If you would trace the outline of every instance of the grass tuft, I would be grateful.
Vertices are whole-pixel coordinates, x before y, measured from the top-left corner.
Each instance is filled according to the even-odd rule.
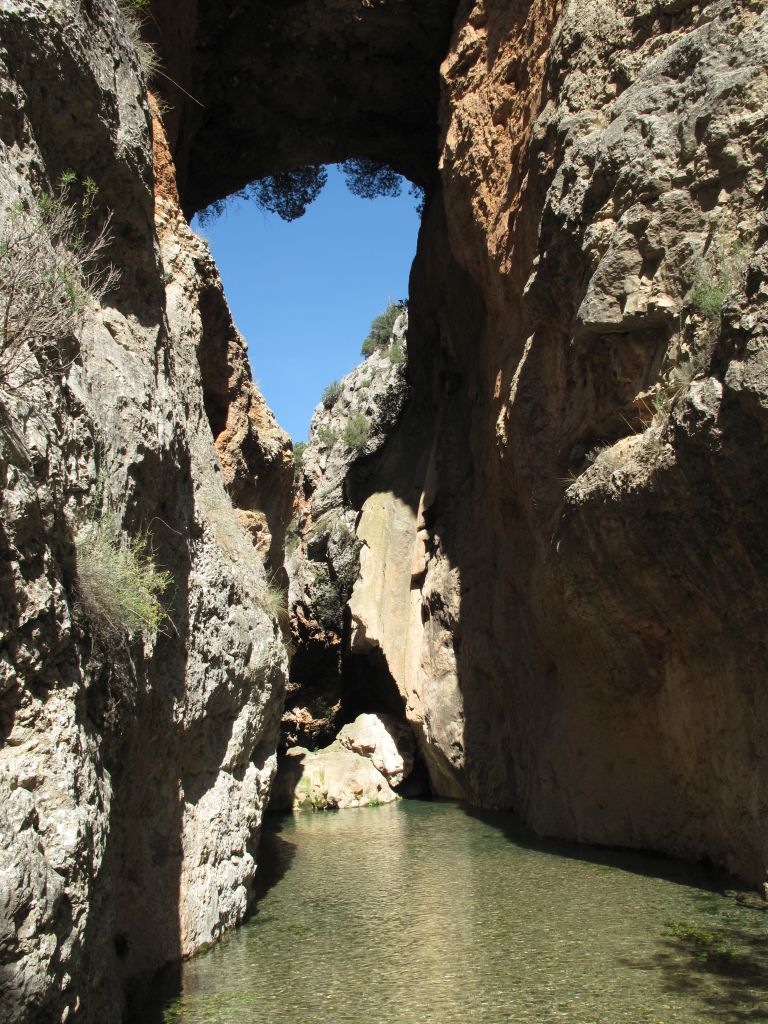
[[[78,589],[79,602],[95,634],[104,641],[114,641],[141,633],[151,636],[155,635],[168,614],[161,600],[172,582],[172,573],[158,570],[147,533],[127,541],[122,538],[112,517],[107,515],[98,521],[90,521],[81,532],[76,542]]]
[[[268,582],[262,594],[257,599],[259,604],[269,615],[278,620],[281,625],[287,625],[289,620],[288,601],[287,592],[272,582]]]
[[[333,380],[328,384],[323,393],[322,398],[322,402],[325,408],[330,410],[336,403],[342,392],[342,384],[337,380]]]
[[[716,324],[720,320],[725,299],[739,284],[744,273],[749,255],[749,247],[742,242],[733,245],[725,252],[722,245],[716,242],[710,248],[709,252],[697,265],[688,298],[691,305],[703,318]]]
[[[150,0],[118,0],[118,8],[122,16],[129,42],[134,50],[145,78],[149,82],[154,78],[160,67],[160,61],[152,45],[142,38],[142,29],[145,12],[148,11]]]

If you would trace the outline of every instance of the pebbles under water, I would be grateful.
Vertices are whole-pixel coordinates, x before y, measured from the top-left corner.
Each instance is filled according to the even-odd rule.
[[[181,994],[142,1019],[174,1024],[569,1024],[732,1024],[768,1021],[768,913],[722,895],[723,877],[664,858],[538,841],[509,818],[466,811],[453,803],[409,801],[383,807],[267,820],[260,855],[264,893],[250,922],[211,951],[183,965]]]

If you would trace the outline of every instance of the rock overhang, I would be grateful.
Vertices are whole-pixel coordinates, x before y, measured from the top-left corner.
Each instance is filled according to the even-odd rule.
[[[177,166],[183,206],[188,215],[241,189],[253,180],[310,164],[326,164],[356,157],[385,163],[419,185],[428,185],[436,170],[439,67],[449,43],[457,0],[423,0],[417,6],[404,0],[291,0],[278,4],[252,0],[222,6],[209,0],[155,0],[145,27],[162,60],[158,86],[170,107],[166,120]]]

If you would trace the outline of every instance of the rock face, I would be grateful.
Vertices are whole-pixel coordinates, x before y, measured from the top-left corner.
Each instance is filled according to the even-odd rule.
[[[320,715],[319,702],[324,709],[337,708],[341,693],[341,656],[345,631],[345,607],[357,577],[362,544],[356,532],[357,510],[350,499],[349,481],[354,474],[365,476],[373,473],[407,398],[407,311],[396,319],[388,348],[372,352],[354,371],[333,387],[312,415],[308,444],[303,454],[299,490],[299,543],[288,561],[292,628],[297,650],[292,662],[288,710],[304,708]]]
[[[435,789],[492,805],[517,807],[540,832],[710,857],[758,883],[767,875],[764,670],[766,493],[756,469],[766,454],[764,183],[767,15],[761,4],[648,5],[642,2],[517,5],[490,0],[462,6],[442,74],[442,200],[429,205],[412,279],[410,345],[413,390],[423,404],[401,420],[402,456],[363,498],[359,532],[369,553],[351,601],[352,617],[384,654],[420,733]]]
[[[231,324],[208,250],[181,218],[168,153],[156,123],[153,197],[152,120],[144,82],[123,21],[113,3],[56,4],[4,2],[0,10],[0,211],[7,226],[12,208],[33,210],[63,171],[74,171],[73,197],[89,176],[98,186],[92,218],[97,224],[112,210],[110,258],[120,271],[120,283],[100,301],[87,304],[81,338],[52,339],[70,348],[65,359],[54,359],[40,347],[31,362],[42,371],[21,387],[3,386],[0,467],[0,1001],[6,1022],[121,1020],[124,987],[217,937],[246,913],[259,828],[271,778],[286,672],[285,651],[270,606],[261,554],[277,560],[290,504],[292,461],[288,447],[251,383],[243,343]],[[75,541],[85,527],[109,516],[125,537],[147,537],[158,565],[172,574],[167,620],[160,632],[125,633],[108,644],[96,637],[80,601]]]
[[[335,742],[322,750],[313,752],[301,747],[292,747],[281,760],[273,791],[270,808],[277,810],[294,808],[308,810],[345,809],[390,803],[398,799],[387,780],[370,759]]]
[[[351,601],[351,650],[395,681],[418,733],[434,790],[490,805],[515,807],[542,833],[709,857],[760,884],[767,872],[764,673],[765,669],[766,494],[758,471],[766,451],[764,133],[768,16],[760,3],[647,4],[642,1],[519,4],[487,0],[461,5],[442,71],[440,189],[428,202],[411,280],[409,350],[412,398],[373,473],[345,479],[363,550]]]

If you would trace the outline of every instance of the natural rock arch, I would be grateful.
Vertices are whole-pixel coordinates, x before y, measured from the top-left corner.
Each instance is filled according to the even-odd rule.
[[[188,215],[238,190],[253,180],[306,165],[338,162],[355,156],[385,163],[423,187],[433,178],[437,160],[437,111],[439,96],[439,65],[448,45],[457,0],[425,0],[417,5],[401,0],[296,0],[278,5],[256,0],[223,7],[208,0],[180,5],[170,0],[154,3],[146,32],[161,56],[163,71],[158,84],[171,107],[165,120],[176,164],[182,204]]]

